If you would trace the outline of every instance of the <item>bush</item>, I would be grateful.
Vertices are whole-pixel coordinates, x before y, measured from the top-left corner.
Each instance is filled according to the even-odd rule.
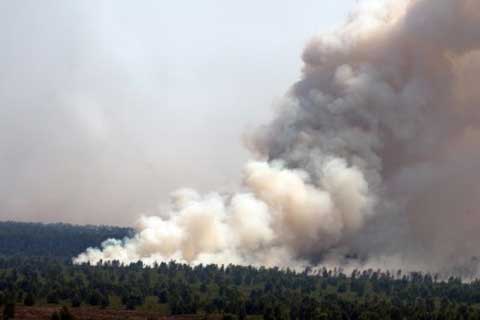
[[[71,300],[71,306],[74,308],[80,307],[81,303],[81,301],[79,297],[77,296],[79,295],[75,295]]]
[[[24,305],[27,306],[33,306],[35,303],[34,297],[32,293],[28,293],[25,298],[24,301]]]
[[[74,320],[75,318],[70,312],[68,308],[65,306],[63,306],[60,312],[60,320]]]
[[[100,303],[101,307],[104,309],[110,305],[109,297],[105,295],[102,295]]]
[[[100,304],[102,296],[101,295],[98,291],[95,290],[91,292],[88,301],[88,303],[93,306],[96,306]]]
[[[51,292],[47,297],[47,303],[50,304],[58,304],[59,302],[58,294],[55,292]]]
[[[55,311],[51,316],[50,319],[53,320],[60,320],[60,316],[58,312]]]

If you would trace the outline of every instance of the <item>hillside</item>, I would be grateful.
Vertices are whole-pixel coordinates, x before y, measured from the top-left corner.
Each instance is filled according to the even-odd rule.
[[[7,222],[0,222],[0,255],[5,256],[19,255],[22,256],[36,256],[69,258],[77,255],[89,247],[97,247],[104,241],[110,238],[122,239],[132,232],[130,228],[125,228],[106,226],[80,226],[60,223],[54,224],[30,223],[26,223],[6,221]]]

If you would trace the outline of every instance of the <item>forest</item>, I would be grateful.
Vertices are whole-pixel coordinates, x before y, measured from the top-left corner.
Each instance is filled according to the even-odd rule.
[[[27,223],[8,221],[0,222],[0,255],[7,256],[15,255],[28,256],[34,256],[57,257],[70,258],[79,254],[84,251],[87,247],[97,247],[105,240],[111,238],[121,239],[132,234],[133,230],[129,228],[125,228],[108,226],[96,226],[92,225],[82,226],[60,223],[53,224],[31,223]]]
[[[457,277],[442,279],[433,274],[414,272],[371,270],[354,270],[347,273],[340,268],[328,269],[320,266],[299,271],[286,269],[228,265],[199,265],[193,266],[172,262],[163,262],[150,266],[139,262],[128,265],[112,262],[95,265],[74,265],[70,258],[88,246],[97,245],[109,237],[127,235],[131,230],[121,228],[60,225],[8,223],[0,223],[0,240],[2,251],[0,259],[0,302],[5,319],[16,317],[16,310],[57,307],[48,319],[75,319],[84,307],[99,313],[106,311],[139,310],[149,312],[149,319],[158,319],[164,316],[190,315],[199,319],[343,319],[480,319],[480,281],[467,282]],[[56,246],[52,241],[52,232],[60,237]],[[40,249],[39,244],[48,244],[49,251]],[[6,238],[25,240],[17,243]]]

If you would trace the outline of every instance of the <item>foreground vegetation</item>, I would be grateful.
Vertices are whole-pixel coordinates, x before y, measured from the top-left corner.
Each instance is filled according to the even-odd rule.
[[[107,263],[97,266],[72,264],[71,257],[64,256],[69,245],[68,241],[50,248],[58,248],[43,255],[31,255],[31,249],[17,249],[14,254],[7,250],[0,258],[0,303],[6,318],[32,313],[32,319],[43,319],[42,314],[54,311],[51,319],[128,319],[157,318],[163,315],[197,315],[192,318],[259,319],[437,319],[480,319],[480,281],[464,283],[458,277],[440,281],[435,275],[418,273],[386,272],[375,270],[355,270],[347,274],[340,269],[330,270],[322,268],[300,272],[287,270],[232,266],[200,265],[195,267],[174,262],[145,266],[140,262],[125,267],[117,262]],[[82,241],[90,243],[103,241],[109,232],[101,227],[96,235],[89,226],[84,232],[95,234],[90,240],[87,235]],[[72,246],[71,252],[76,254],[77,247]],[[36,225],[39,229],[53,227]],[[28,239],[36,240],[33,232]],[[0,235],[5,233],[0,224]],[[42,237],[46,232],[37,232]]]
[[[73,309],[86,305],[101,308],[153,310],[161,314],[220,314],[245,319],[247,315],[261,316],[265,319],[480,319],[480,309],[476,306],[480,301],[480,282],[463,283],[456,277],[443,282],[428,274],[415,273],[403,274],[399,271],[394,274],[372,270],[354,271],[348,275],[339,270],[306,271],[301,273],[286,270],[231,266],[190,266],[173,262],[159,264],[151,267],[138,263],[126,266],[115,263],[104,264],[100,266],[74,265],[70,262],[52,258],[28,258],[12,257],[0,259],[0,304],[15,303],[27,305],[66,305]]]

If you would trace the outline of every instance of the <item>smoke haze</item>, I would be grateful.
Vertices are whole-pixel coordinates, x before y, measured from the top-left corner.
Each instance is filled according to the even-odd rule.
[[[100,249],[91,249],[77,258],[77,262],[117,259],[125,263],[142,259],[149,262],[173,259],[190,263],[233,263],[263,265],[298,266],[319,263],[396,268],[416,268],[441,272],[478,272],[474,257],[480,256],[480,217],[478,212],[480,195],[480,121],[478,109],[480,102],[477,86],[480,68],[480,2],[473,0],[404,0],[364,3],[352,14],[345,25],[335,32],[317,37],[310,41],[303,53],[303,78],[294,85],[280,106],[274,121],[247,137],[247,144],[256,158],[245,165],[243,190],[233,194],[214,193],[203,195],[189,189],[173,193],[170,206],[157,215],[147,216],[140,220],[137,233],[132,239],[107,241]]]
[[[282,52],[294,37],[287,34],[283,42],[270,44],[255,31],[273,33],[280,21],[306,32],[312,28],[299,26],[280,15],[276,23],[264,30],[253,22],[266,20],[260,13],[244,14],[253,20],[241,25],[253,26],[250,51],[215,62],[207,48],[237,52],[234,29],[224,33],[212,27],[197,44],[163,33],[163,20],[145,13],[163,11],[151,1],[142,13],[128,7],[100,5],[93,10],[90,1],[74,4],[26,1],[0,3],[2,48],[0,55],[0,209],[3,218],[84,223],[130,224],[136,214],[145,213],[138,221],[136,235],[129,239],[113,239],[78,256],[75,262],[118,260],[127,263],[141,259],[146,262],[174,260],[190,263],[228,263],[298,267],[320,263],[353,267],[407,268],[478,275],[480,228],[480,122],[478,85],[480,72],[480,2],[476,0],[399,0],[362,2],[338,30],[312,38],[304,49],[302,75],[278,104],[271,122],[244,135],[251,159],[239,170],[247,156],[237,135],[246,124],[263,122],[270,114],[257,111],[295,79],[296,61],[286,67],[282,61],[296,59]],[[171,76],[169,68],[184,66],[186,59],[204,61],[194,73],[186,69]],[[233,61],[243,61],[254,56],[263,67],[235,68]],[[188,36],[193,27],[208,23],[184,16],[182,21],[194,20],[190,26],[174,25]],[[128,27],[141,21],[160,21],[160,26],[146,23],[137,32]],[[308,5],[289,8],[300,14],[311,15]],[[182,53],[182,58],[162,52],[164,46]],[[243,182],[237,188],[229,185],[240,178]],[[207,192],[216,184],[222,192]],[[189,186],[170,194],[170,189]],[[226,19],[219,10],[217,19]],[[275,61],[276,52],[283,58]]]
[[[91,1],[20,0],[0,1],[0,218],[27,221],[130,225],[143,213],[167,201],[170,191],[185,186],[203,191],[214,189],[231,190],[240,178],[240,171],[249,155],[241,143],[241,135],[247,126],[263,123],[271,116],[270,105],[298,77],[299,55],[304,42],[319,29],[332,24],[345,14],[345,5],[355,0],[341,0],[327,6],[328,15],[319,22],[314,11],[325,7],[312,0],[302,0],[305,6],[292,5],[293,1],[279,4],[275,1],[227,1],[207,0],[200,2],[181,0],[172,2],[151,0],[130,1],[118,0]],[[273,5],[277,12],[265,20]]]

